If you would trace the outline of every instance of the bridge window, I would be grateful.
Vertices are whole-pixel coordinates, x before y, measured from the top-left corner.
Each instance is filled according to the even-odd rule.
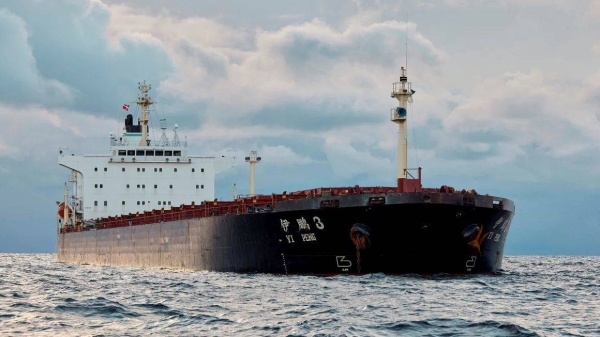
[[[192,168],[192,172],[195,172],[195,168]]]
[[[127,183],[126,188],[129,189],[130,187],[129,183],[128,185]]]
[[[136,156],[144,156],[144,150],[136,150]]]
[[[166,205],[167,204],[166,201],[163,201],[163,205]]]
[[[100,184],[99,187],[102,188],[103,188],[103,184]]]
[[[204,185],[201,185],[201,189],[204,189]]]
[[[137,188],[140,188],[140,184],[139,185],[138,183]]]
[[[107,172],[107,168],[105,166],[104,171]]]
[[[98,188],[98,184],[95,184],[95,188]]]
[[[168,201],[168,205],[171,205],[171,201]]]
[[[145,168],[142,168],[142,172],[145,172]]]
[[[173,185],[169,185],[169,188],[172,189],[173,187]]]
[[[98,171],[98,168],[96,167],[95,166],[94,171]]]
[[[173,156],[172,151],[165,151],[165,156],[172,156],[172,154]]]
[[[204,168],[201,168],[201,172],[204,172]]]
[[[94,206],[98,206],[98,201],[94,201]]]
[[[154,186],[155,190],[157,187],[156,183]]]
[[[125,156],[126,154],[126,150],[119,150],[118,153],[119,156]]]
[[[157,168],[154,168],[154,172],[157,172]]]
[[[159,172],[162,172],[162,168],[159,168]]]
[[[122,205],[125,205],[125,201],[122,201]]]
[[[174,151],[174,156],[181,156],[181,151]]]
[[[140,201],[137,201],[137,205],[140,205]]]
[[[199,189],[199,185],[196,185],[196,189]]]
[[[163,156],[163,150],[156,150],[155,152],[155,156]]]
[[[154,156],[155,151],[153,150],[147,150],[146,152],[146,156]]]
[[[177,172],[177,168],[174,168],[174,172]]]
[[[145,184],[142,184],[142,188],[145,188]]]
[[[142,201],[142,205],[145,205],[145,201]]]
[[[107,206],[107,201],[104,201],[104,206]]]
[[[161,201],[158,201],[158,205],[161,205]]]
[[[127,150],[127,156],[135,156],[135,150]]]
[[[123,172],[125,172],[125,168],[123,166],[122,171]]]
[[[137,168],[137,172],[140,172],[140,168]]]

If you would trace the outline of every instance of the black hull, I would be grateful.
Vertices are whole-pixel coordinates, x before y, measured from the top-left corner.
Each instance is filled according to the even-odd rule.
[[[256,272],[265,273],[330,275],[344,273],[353,274],[376,273],[495,273],[501,269],[504,247],[514,212],[514,205],[510,200],[484,196],[465,198],[461,195],[440,195],[428,197],[421,193],[404,193],[388,197],[384,205],[369,205],[367,201],[372,195],[349,197],[334,208],[321,208],[321,198],[280,202],[273,212],[209,217],[145,225],[59,234],[58,247],[58,259],[63,262],[148,267],[158,267],[229,272]],[[356,235],[353,242],[351,232]]]

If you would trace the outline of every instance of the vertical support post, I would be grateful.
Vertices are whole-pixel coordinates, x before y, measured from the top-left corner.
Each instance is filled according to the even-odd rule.
[[[245,161],[249,163],[250,165],[250,196],[254,196],[255,195],[254,191],[255,183],[255,164],[259,162],[262,158],[257,156],[257,151],[251,151],[250,155],[251,156],[245,157]]]
[[[398,124],[399,128],[397,158],[398,163],[397,170],[398,181],[407,179],[408,175],[408,156],[407,117],[408,103],[412,103],[412,96],[414,92],[411,88],[411,83],[407,81],[407,70],[405,67],[401,67],[400,81],[393,83],[391,97],[398,99],[398,106],[392,110],[391,121]]]
[[[407,170],[408,166],[407,159],[408,155],[407,130],[406,122],[404,121],[398,122],[399,126],[398,149],[397,151],[398,165],[397,169],[398,173],[398,178],[407,179]]]
[[[255,162],[250,162],[250,196],[254,196],[255,192],[255,188],[254,190],[255,184]]]

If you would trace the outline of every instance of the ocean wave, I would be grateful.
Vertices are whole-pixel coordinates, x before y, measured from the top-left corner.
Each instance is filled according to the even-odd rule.
[[[51,254],[0,254],[0,268],[4,272],[0,286],[0,335],[83,335],[96,336],[133,335],[224,336],[232,335],[257,336],[273,335],[292,336],[528,336],[585,336],[600,335],[597,324],[600,302],[593,299],[600,293],[600,278],[595,271],[600,269],[600,257],[506,257],[501,275],[394,275],[336,276],[330,277],[221,273],[72,265],[56,263],[56,256]]]

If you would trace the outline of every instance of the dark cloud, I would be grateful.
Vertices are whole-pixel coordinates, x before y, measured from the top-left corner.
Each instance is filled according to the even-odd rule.
[[[385,119],[372,114],[372,112],[360,111],[354,111],[351,106],[331,108],[331,103],[327,102],[289,102],[280,105],[263,108],[259,112],[248,117],[232,120],[233,125],[257,125],[274,126],[310,132],[313,131],[327,131],[336,132],[335,129],[345,125],[362,125],[382,123]]]
[[[10,12],[24,22],[27,35],[11,33],[13,39],[20,39],[12,44],[4,45],[4,51],[16,59],[27,59],[27,48],[31,58],[29,72],[37,73],[39,77],[48,81],[55,81],[67,89],[71,100],[57,102],[56,106],[60,106],[98,115],[113,116],[123,103],[133,101],[137,94],[137,82],[146,80],[158,87],[161,80],[166,79],[172,70],[170,58],[159,45],[124,39],[120,41],[123,50],[112,49],[104,34],[109,14],[103,7],[79,1],[67,1],[59,4],[41,0],[33,6],[26,2],[11,2],[9,8]],[[12,97],[21,98],[20,103],[35,102],[48,103],[44,98],[33,95],[38,89],[35,83],[25,83],[27,85],[17,86],[10,95],[3,94],[0,99],[5,102],[15,101]],[[14,78],[1,77],[0,86],[14,86]],[[24,80],[28,75],[24,69],[16,68],[23,73],[13,76]],[[20,28],[12,26],[13,31]]]
[[[67,103],[71,100],[69,89],[60,82],[46,78],[38,72],[32,50],[27,41],[28,35],[26,22],[8,10],[0,8],[0,46],[0,74],[0,102],[19,103],[36,102],[50,104]]]

